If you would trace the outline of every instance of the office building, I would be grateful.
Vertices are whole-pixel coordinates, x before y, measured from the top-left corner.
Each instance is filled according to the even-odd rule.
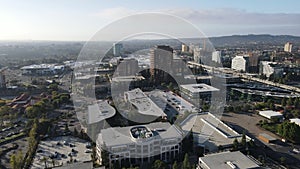
[[[159,159],[165,161],[170,161],[175,158],[177,158],[181,150],[181,141],[183,137],[182,131],[176,126],[166,122],[157,122],[144,125],[133,126],[123,127],[118,127],[103,129],[99,135],[96,144],[96,151],[100,164],[102,163],[102,151],[106,150],[108,153],[108,157],[110,165],[116,163],[122,166],[124,162],[132,164],[141,164],[145,162],[150,162]]]
[[[119,63],[116,70],[114,74],[114,76],[134,76],[138,74],[139,72],[138,61],[136,59],[132,58],[128,58],[124,59],[120,59]]]
[[[194,62],[199,63],[200,63],[201,59],[201,48],[199,47],[195,47],[193,51],[193,54]]]
[[[264,111],[259,111],[259,115],[260,115],[270,120],[274,120],[279,119],[277,120],[282,121],[284,119],[283,114],[282,114],[279,112],[278,112],[271,110],[266,110]]]
[[[171,46],[162,45],[158,45],[158,46],[151,50],[150,61],[150,72],[151,76],[158,80],[166,79],[169,73],[170,74],[173,70],[172,71],[173,59],[173,48],[169,47]]]
[[[267,79],[268,78],[272,75],[275,77],[281,77],[283,74],[284,69],[276,62],[261,61],[260,63],[259,72],[262,75],[266,75]]]
[[[221,52],[219,51],[216,51],[212,52],[212,61],[216,62],[217,63],[221,63]]]
[[[292,43],[288,42],[284,45],[284,51],[287,52],[291,52],[292,50]]]
[[[232,63],[231,68],[234,70],[246,72],[248,72],[249,66],[249,56],[247,55],[238,55],[232,59]]]
[[[194,84],[180,85],[180,90],[183,98],[187,99],[189,101],[198,105],[199,101],[202,100],[209,101],[211,97],[212,93],[213,92],[217,92],[220,90],[212,86],[207,85],[207,84],[202,83],[200,84]]]
[[[113,46],[113,55],[116,57],[121,56],[123,51],[123,45],[120,43],[114,43]]]
[[[204,157],[199,157],[199,161],[198,164],[197,169],[257,169],[261,168],[261,167],[249,158],[243,154],[239,151],[231,152],[227,151],[229,152],[223,152],[212,154],[205,155]]]

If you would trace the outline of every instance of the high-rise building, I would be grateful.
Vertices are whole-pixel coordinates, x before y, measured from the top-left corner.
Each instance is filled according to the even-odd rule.
[[[188,52],[189,51],[189,47],[185,44],[182,44],[182,50],[180,51],[184,52]]]
[[[232,59],[232,63],[231,67],[234,71],[235,70],[241,71],[248,72],[249,66],[249,56],[247,55],[238,55]]]
[[[265,75],[269,78],[272,74],[275,77],[281,77],[283,74],[283,68],[276,62],[261,61],[260,63],[259,72],[260,74]]]
[[[217,63],[221,63],[221,52],[219,51],[216,51],[212,52],[212,61],[216,62]]]
[[[6,83],[4,70],[0,70],[0,88],[6,88]]]
[[[193,52],[194,62],[199,63],[200,63],[201,59],[201,48],[199,47],[195,47]]]
[[[173,58],[173,48],[169,47],[171,46],[163,45],[158,45],[153,49],[151,50],[150,61],[150,73],[152,77],[156,77],[154,78],[156,79],[167,77],[166,76],[168,72],[170,74],[172,72]]]
[[[284,51],[287,52],[291,52],[292,50],[292,43],[288,42],[284,45]]]
[[[120,43],[114,43],[113,46],[113,55],[116,56],[121,56],[122,55],[123,45]]]

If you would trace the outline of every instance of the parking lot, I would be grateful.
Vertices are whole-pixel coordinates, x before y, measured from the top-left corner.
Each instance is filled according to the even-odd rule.
[[[45,163],[48,167],[53,167],[53,165],[57,166],[61,165],[65,165],[71,161],[75,162],[79,162],[90,161],[91,157],[92,149],[90,149],[89,144],[88,142],[71,136],[65,136],[61,137],[58,137],[46,140],[41,142],[39,145],[32,167],[32,169],[40,169],[45,167]],[[44,160],[47,159],[46,163],[42,160]]]

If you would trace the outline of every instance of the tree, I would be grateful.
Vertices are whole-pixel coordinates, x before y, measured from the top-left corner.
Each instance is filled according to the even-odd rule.
[[[12,169],[18,169],[17,166],[16,156],[13,154],[10,158],[10,165]]]
[[[247,144],[246,135],[244,130],[241,141],[241,146],[242,144],[243,148],[246,148]]]
[[[236,137],[233,142],[233,149],[234,151],[238,150],[239,144],[238,140],[237,139]]]
[[[190,169],[191,167],[189,160],[189,157],[187,153],[186,152],[184,159],[182,169]]]
[[[152,168],[153,169],[165,169],[166,167],[165,163],[164,162],[160,160],[156,160],[153,165]]]
[[[179,169],[179,167],[176,160],[173,164],[172,169]]]

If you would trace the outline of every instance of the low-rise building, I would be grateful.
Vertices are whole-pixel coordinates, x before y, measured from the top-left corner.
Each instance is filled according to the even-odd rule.
[[[213,154],[206,155],[203,157],[199,157],[199,161],[198,164],[197,169],[256,169],[261,168],[261,167],[249,158],[243,154],[239,151],[234,151],[236,152],[224,152]]]
[[[294,118],[289,120],[291,121],[289,122],[297,124],[299,127],[300,125],[300,119],[298,118]]]
[[[64,71],[65,67],[64,65],[48,64],[42,64],[38,65],[35,65],[25,66],[21,68],[23,76],[24,75],[51,75],[60,73]]]
[[[283,114],[282,114],[279,112],[278,112],[271,110],[266,110],[264,111],[259,111],[259,115],[260,115],[270,120],[277,120],[282,121],[284,119]]]
[[[194,84],[180,85],[180,89],[182,96],[183,97],[188,100],[197,105],[199,103],[199,99],[209,101],[211,97],[212,93],[213,92],[217,92],[220,90],[212,86],[202,83],[200,84]]]
[[[158,122],[145,125],[132,126],[124,127],[118,127],[103,129],[99,135],[96,144],[96,149],[97,155],[101,164],[103,158],[108,158],[110,164],[117,163],[121,164],[124,162],[132,164],[139,164],[152,161],[156,159],[167,161],[177,158],[181,150],[181,141],[183,137],[183,132],[176,126],[166,122]],[[103,154],[102,151],[106,151],[109,155],[106,157],[102,157]]]

